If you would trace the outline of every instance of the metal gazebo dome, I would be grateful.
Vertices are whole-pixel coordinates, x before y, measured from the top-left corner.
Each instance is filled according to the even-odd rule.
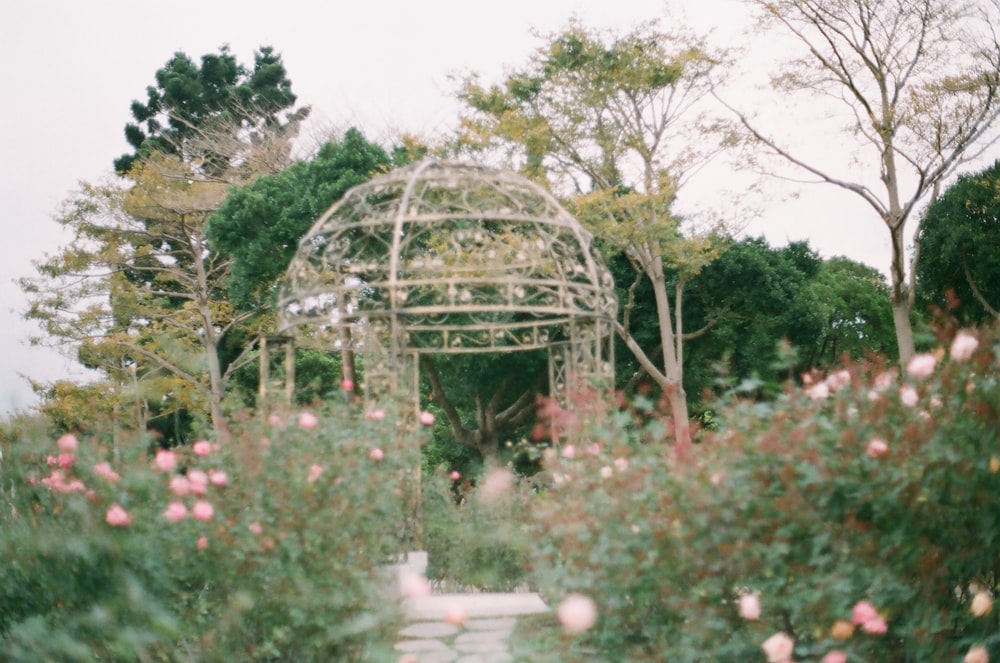
[[[304,237],[280,287],[277,306],[279,333],[294,337],[295,345],[330,350],[355,349],[365,357],[365,393],[377,395],[399,387],[399,376],[408,374],[422,353],[501,352],[549,348],[550,391],[557,395],[571,378],[609,380],[613,374],[612,338],[617,309],[612,277],[592,246],[592,236],[543,188],[517,174],[476,166],[426,160],[375,178],[352,189],[316,221]]]

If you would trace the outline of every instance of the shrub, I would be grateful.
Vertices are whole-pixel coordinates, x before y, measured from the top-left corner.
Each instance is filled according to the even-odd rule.
[[[572,453],[549,453],[544,466],[552,487],[524,506],[531,530],[533,575],[551,605],[574,592],[594,599],[598,609],[598,624],[578,637],[544,641],[544,648],[559,647],[565,659],[620,661],[780,660],[790,640],[796,661],[818,661],[837,651],[852,661],[941,661],[958,659],[979,644],[996,656],[1000,649],[996,612],[990,611],[998,580],[1000,521],[1000,366],[992,335],[982,331],[978,349],[948,358],[944,348],[919,357],[904,371],[856,364],[799,388],[790,387],[772,403],[738,402],[718,411],[719,427],[682,459],[663,445],[641,443],[664,426],[653,417],[610,411],[603,425],[577,431]]]
[[[60,438],[59,443],[23,439],[3,449],[0,551],[7,562],[0,572],[0,658],[12,661],[60,660],[273,661],[396,660],[390,650],[399,616],[377,567],[407,549],[411,525],[406,518],[406,490],[418,460],[416,439],[389,419],[370,422],[346,407],[331,407],[317,416],[245,423],[225,446],[201,441],[150,459],[143,451],[116,460],[96,441]]]

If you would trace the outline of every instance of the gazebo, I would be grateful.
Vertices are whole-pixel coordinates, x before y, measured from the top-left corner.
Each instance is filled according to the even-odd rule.
[[[609,385],[613,378],[613,327],[618,309],[611,275],[593,246],[592,237],[544,188],[514,173],[429,159],[375,178],[352,189],[316,221],[301,241],[278,293],[277,308],[279,336],[299,347],[358,352],[364,359],[363,390],[369,402],[404,389],[417,399],[417,363],[421,354],[507,352],[548,349],[550,394],[560,397],[574,379]]]

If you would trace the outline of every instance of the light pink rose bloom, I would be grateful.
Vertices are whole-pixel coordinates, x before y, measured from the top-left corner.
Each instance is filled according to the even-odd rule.
[[[263,530],[262,525],[258,521],[254,521],[248,525],[249,531],[256,535],[262,534]]]
[[[225,471],[215,469],[209,470],[209,480],[212,485],[218,487],[223,487],[227,485],[229,480],[228,475]]]
[[[912,377],[920,379],[928,377],[933,374],[936,364],[936,359],[934,355],[929,353],[920,353],[914,355],[907,364],[906,371]]]
[[[794,640],[784,632],[777,632],[762,643],[761,647],[767,658],[768,663],[786,663],[791,661],[794,649]]]
[[[212,449],[211,445],[208,441],[204,440],[199,440],[193,443],[193,451],[195,455],[204,457],[209,455]]]
[[[281,426],[283,422],[281,417],[277,413],[272,413],[268,415],[268,422],[272,427],[276,427]]]
[[[576,457],[576,447],[572,444],[568,444],[563,446],[561,452],[562,457],[568,459],[572,459]]]
[[[851,377],[850,372],[844,369],[833,373],[826,378],[825,383],[829,386],[830,391],[835,392],[847,387],[851,381]]]
[[[963,330],[958,333],[953,340],[950,350],[950,356],[952,360],[960,362],[968,361],[978,347],[979,343],[977,338],[968,331]]]
[[[170,489],[177,497],[182,497],[186,495],[190,492],[190,487],[188,479],[183,476],[178,475],[171,478],[169,484]]]
[[[206,493],[209,482],[208,476],[204,471],[197,469],[192,469],[187,474],[188,486],[190,494],[198,495],[202,495]]]
[[[112,526],[119,527],[128,526],[132,521],[132,517],[124,508],[117,504],[113,504],[106,512],[106,522]]]
[[[613,469],[609,466],[604,466],[600,468],[599,474],[602,479],[607,479],[613,476]]]
[[[207,548],[209,544],[207,537],[203,535],[198,538],[196,546],[198,550],[203,550]]]
[[[324,471],[323,467],[317,464],[312,464],[309,469],[308,473],[307,478],[308,483],[312,483],[319,479]]]
[[[163,515],[165,519],[171,522],[178,522],[186,518],[188,512],[186,507],[183,503],[174,501],[170,503],[165,510]]]
[[[93,468],[94,474],[110,482],[114,483],[120,481],[120,475],[112,469],[108,462],[100,462],[102,463],[95,464]]]
[[[432,426],[435,421],[435,417],[433,413],[426,411],[422,411],[419,416],[419,423],[424,426]]]
[[[376,447],[370,450],[368,455],[370,459],[376,461],[380,461],[384,459],[384,453],[381,449]]]
[[[465,610],[461,606],[455,605],[450,607],[446,610],[443,618],[445,622],[455,626],[461,626],[467,621],[468,616]]]
[[[347,378],[342,380],[341,385],[342,390],[349,392],[354,391],[355,385],[353,381]]]
[[[596,456],[600,455],[602,448],[599,443],[591,443],[587,449],[587,453],[592,456]]]
[[[310,412],[303,412],[298,415],[297,422],[300,428],[304,430],[314,430],[318,425],[318,418]]]
[[[50,466],[53,466],[58,465],[58,460],[57,456],[51,454],[46,456],[46,464]]]
[[[379,408],[366,412],[365,417],[370,420],[379,421],[384,419],[386,414],[384,410]]]
[[[806,395],[812,400],[818,401],[819,400],[824,400],[829,397],[830,393],[829,387],[825,382],[821,382],[810,387],[806,391]]]
[[[63,452],[58,455],[57,462],[58,466],[65,469],[70,467],[75,464],[77,458],[75,454],[67,452]]]
[[[155,466],[162,471],[170,471],[176,468],[177,464],[177,459],[175,454],[169,450],[158,450],[154,459]]]
[[[963,663],[989,663],[989,657],[988,650],[984,647],[980,645],[977,645],[970,648],[963,659]]]
[[[449,476],[452,481],[457,481],[461,479],[461,473],[456,470],[453,470],[450,474]]]
[[[977,617],[981,617],[989,614],[992,610],[994,600],[990,592],[983,590],[978,590],[974,596],[970,604],[970,612]]]
[[[856,603],[852,609],[852,622],[856,625],[862,625],[867,622],[879,618],[877,610],[873,604],[866,600],[863,600]]]
[[[738,611],[741,618],[751,621],[759,619],[761,614],[761,607],[759,598],[759,594],[755,592],[741,595],[738,601]]]
[[[75,435],[68,433],[58,438],[57,445],[61,452],[72,453],[77,452],[78,446],[78,440]]]
[[[837,649],[826,654],[821,661],[821,663],[847,663],[847,654],[844,652]]]
[[[866,454],[873,458],[880,458],[886,456],[889,451],[889,446],[885,440],[878,438],[874,438],[869,441],[866,450]]]
[[[903,404],[909,407],[915,406],[919,401],[919,395],[913,387],[909,386],[905,386],[900,389],[900,399]]]
[[[415,601],[426,597],[430,595],[432,590],[429,581],[423,574],[410,570],[403,570],[398,575],[398,584],[400,595],[408,599]]]
[[[619,457],[614,459],[614,463],[615,467],[618,471],[622,472],[628,469],[628,463],[627,459]]]
[[[493,468],[487,472],[479,487],[479,494],[482,499],[486,501],[491,501],[500,498],[508,493],[513,486],[514,478],[510,471],[504,468]]]
[[[192,516],[197,520],[204,522],[206,522],[212,519],[214,515],[214,508],[210,502],[203,500],[196,501],[191,510]]]
[[[887,624],[885,620],[881,618],[875,618],[865,622],[861,625],[861,629],[866,633],[879,635],[887,632]]]
[[[556,615],[558,620],[566,632],[572,634],[582,633],[595,625],[598,615],[597,606],[591,598],[581,594],[574,593],[567,596],[562,600],[557,608]]]

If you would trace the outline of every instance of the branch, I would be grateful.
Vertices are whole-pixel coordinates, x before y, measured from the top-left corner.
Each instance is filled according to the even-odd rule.
[[[963,264],[966,280],[975,298],[984,308],[989,314],[996,318],[1000,318],[1000,313],[990,305],[975,284],[968,266],[967,262],[963,261]]]

